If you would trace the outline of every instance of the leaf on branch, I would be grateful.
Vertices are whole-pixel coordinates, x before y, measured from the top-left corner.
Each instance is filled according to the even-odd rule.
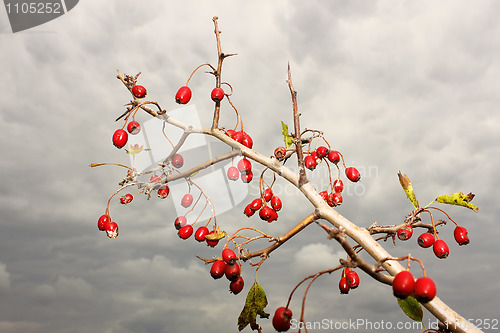
[[[397,300],[400,307],[407,316],[413,320],[417,321],[422,322],[423,314],[422,308],[419,302],[414,298],[410,296],[405,299],[399,299]]]
[[[287,149],[293,144],[293,140],[291,136],[289,136],[288,126],[282,121],[281,120],[282,128],[282,133],[284,137],[285,147]]]
[[[256,321],[257,314],[262,318],[268,318],[270,313],[266,313],[264,310],[268,303],[265,292],[261,286],[255,281],[253,285],[250,289],[247,295],[245,305],[238,319],[238,330],[242,331],[249,323],[252,330],[258,330],[259,326]]]
[[[417,200],[411,183],[407,175],[406,174],[404,175],[400,173],[402,172],[398,172],[398,176],[400,183],[404,190],[407,196],[412,203],[415,208],[418,208],[419,204]]]
[[[434,201],[446,204],[456,205],[466,207],[473,210],[473,211],[478,212],[478,207],[475,205],[470,203],[470,201],[474,198],[474,194],[470,193],[468,194],[464,194],[460,192],[459,192],[448,195],[444,195],[438,196]]]
[[[219,240],[225,237],[226,236],[226,232],[225,231],[221,231],[218,227],[216,231],[215,229],[213,233],[210,233],[205,236],[206,239],[214,241],[217,240]]]

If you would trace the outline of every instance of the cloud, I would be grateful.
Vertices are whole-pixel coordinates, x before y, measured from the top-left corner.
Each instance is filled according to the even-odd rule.
[[[5,290],[10,288],[11,283],[10,279],[10,275],[8,271],[6,269],[6,265],[0,262],[0,289],[4,289]]]

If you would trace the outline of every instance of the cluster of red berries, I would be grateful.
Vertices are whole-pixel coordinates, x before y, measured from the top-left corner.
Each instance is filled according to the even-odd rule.
[[[259,211],[259,217],[263,220],[268,222],[272,222],[278,220],[278,211],[282,208],[282,204],[281,200],[278,196],[274,195],[271,188],[266,188],[263,193],[262,198],[256,198],[249,204],[244,208],[244,213],[247,217],[251,217],[257,211]]]
[[[241,292],[244,286],[244,281],[241,275],[241,269],[238,263],[238,258],[234,251],[230,249],[226,248],[222,252],[222,259],[218,259],[212,263],[210,271],[211,276],[215,279],[220,279],[224,274],[230,282],[230,291],[235,295]]]
[[[341,294],[348,294],[349,290],[357,288],[359,286],[360,280],[358,274],[352,269],[347,267],[343,269],[340,281],[339,282],[339,289]]]
[[[398,273],[395,277],[392,284],[393,292],[394,296],[398,298],[405,299],[409,296],[413,296],[415,299],[421,303],[426,303],[430,301],[435,297],[436,293],[436,286],[434,282],[431,278],[425,276],[418,278],[415,282],[415,279],[410,271],[406,270]]]
[[[128,133],[134,135],[140,132],[141,128],[140,124],[134,120],[131,120],[127,125],[127,132],[123,129],[118,129],[113,133],[112,141],[115,146],[120,149],[126,145],[128,141]],[[144,98],[147,93],[146,89],[140,85],[134,85],[131,89],[132,94],[136,98]]]
[[[180,238],[185,240],[189,238],[194,234],[195,241],[201,242],[206,242],[207,246],[214,247],[218,244],[219,240],[217,239],[213,239],[210,237],[205,237],[216,232],[214,230],[210,231],[207,226],[202,226],[198,227],[195,232],[193,224],[188,224],[186,216],[178,216],[174,221],[174,225],[176,229]]]
[[[99,231],[105,231],[108,237],[111,238],[115,238],[117,237],[119,233],[118,224],[115,222],[111,221],[111,219],[109,215],[105,214],[101,216],[100,216],[97,223]]]
[[[179,104],[186,104],[190,101],[192,96],[192,92],[190,88],[186,85],[187,86],[182,86],[177,92],[175,96],[175,101]],[[211,95],[211,99],[215,102],[219,102],[224,98],[225,94],[224,90],[220,87],[216,87],[212,90]]]
[[[449,249],[448,245],[444,240],[440,239],[436,239],[435,235],[429,232],[427,232],[420,235],[417,240],[418,245],[423,248],[428,248],[432,246],[434,254],[440,259],[444,259],[448,257],[449,253]],[[454,230],[454,238],[456,242],[460,245],[466,245],[470,242],[468,236],[468,232],[466,228],[461,226],[457,226]],[[406,240],[410,239],[413,233],[413,229],[411,225],[407,225],[397,230],[397,235],[400,240]]]
[[[252,165],[250,161],[246,158],[244,157],[238,162],[236,167],[234,166],[229,167],[227,171],[227,176],[229,180],[236,181],[241,177],[242,182],[247,183],[249,183],[253,178]]]

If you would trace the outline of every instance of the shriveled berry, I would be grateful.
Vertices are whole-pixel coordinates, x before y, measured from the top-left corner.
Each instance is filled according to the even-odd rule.
[[[237,256],[233,250],[226,248],[222,250],[222,257],[225,263],[231,265],[235,263],[237,259]]]
[[[178,232],[179,237],[185,240],[186,239],[187,239],[192,235],[194,230],[192,225],[188,224],[180,228]]]
[[[284,147],[277,147],[274,152],[274,156],[280,161],[284,159],[286,155],[286,148]]]
[[[128,136],[127,132],[122,129],[117,129],[114,133],[112,139],[114,146],[120,149],[125,146],[128,140]]]
[[[219,87],[216,87],[212,90],[211,95],[211,99],[215,102],[219,102],[223,99],[224,95],[224,91],[223,89]]]
[[[430,301],[435,297],[436,293],[436,286],[434,282],[431,278],[427,277],[422,277],[418,278],[415,284],[414,295],[415,299],[421,303],[426,303]]]
[[[238,276],[238,278],[230,283],[230,291],[234,294],[236,295],[242,291],[244,287],[244,281],[242,277],[240,276]]]
[[[418,245],[423,248],[427,248],[433,245],[435,241],[435,239],[434,235],[428,232],[427,232],[420,235],[417,240]]]
[[[413,233],[413,228],[409,225],[406,226],[397,230],[397,235],[400,240],[404,241],[410,239]]]
[[[115,222],[110,222],[106,224],[105,229],[106,233],[108,237],[113,239],[117,237],[119,233],[118,224]]]
[[[436,256],[441,259],[446,259],[449,254],[449,249],[447,244],[444,240],[440,239],[437,239],[433,245],[433,251]]]
[[[397,273],[393,281],[392,287],[394,296],[398,298],[405,299],[413,293],[415,286],[415,280],[411,272],[405,270]]]
[[[461,226],[457,226],[454,230],[454,236],[455,240],[460,246],[463,245],[467,245],[470,241],[468,237],[468,232],[466,228]]]
[[[209,233],[209,229],[205,226],[200,226],[195,232],[195,238],[198,242],[202,242],[205,241],[205,236]]]
[[[131,90],[133,95],[137,98],[143,98],[146,96],[147,92],[146,88],[140,85],[134,85]]]
[[[234,166],[232,166],[228,168],[227,172],[227,176],[229,180],[231,180],[235,181],[239,179],[239,170]]]
[[[134,198],[132,194],[128,193],[124,195],[125,196],[120,197],[120,203],[122,204],[126,204],[130,203],[133,199]]]
[[[211,276],[215,279],[220,279],[224,274],[225,269],[226,265],[223,260],[217,260],[212,264],[210,272]]]
[[[352,167],[348,167],[345,171],[346,177],[353,182],[358,182],[361,176],[359,172],[356,168]]]
[[[186,104],[190,101],[192,94],[191,90],[188,86],[184,86],[180,88],[179,89],[176,94],[175,99],[178,104]]]
[[[139,133],[141,129],[141,127],[139,123],[135,121],[130,121],[127,125],[127,130],[130,134],[135,135]]]

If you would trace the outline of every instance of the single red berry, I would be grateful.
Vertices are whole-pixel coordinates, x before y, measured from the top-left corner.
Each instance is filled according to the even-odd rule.
[[[248,159],[244,158],[238,162],[237,167],[241,174],[245,174],[251,172],[252,167],[251,163]]]
[[[351,271],[346,272],[345,277],[347,281],[348,285],[350,289],[354,289],[358,287],[360,282],[359,275],[353,270],[349,270]]]
[[[344,187],[343,181],[339,179],[338,179],[333,182],[334,191],[340,193],[343,191]]]
[[[292,312],[290,309],[283,307],[279,307],[275,312],[275,313],[272,320],[272,324],[274,328],[277,332],[285,332],[289,330],[291,326]]]
[[[120,203],[122,204],[126,204],[130,203],[133,199],[135,197],[129,193],[127,193],[127,194],[121,197],[120,198]]]
[[[239,170],[234,166],[230,166],[227,171],[227,175],[228,179],[235,181],[239,179]]]
[[[260,209],[259,214],[260,218],[265,221],[270,221],[268,220],[272,217],[273,213],[272,214],[273,209],[266,205],[267,206],[264,206]]]
[[[192,94],[191,89],[187,86],[183,86],[178,90],[176,94],[175,99],[178,104],[186,104],[190,101]]]
[[[252,178],[253,180],[253,175],[252,171],[250,171],[244,174],[241,174],[241,178],[242,182],[247,183],[251,182]]]
[[[165,184],[161,186],[160,187],[157,192],[158,197],[162,199],[166,198],[169,194],[169,187]]]
[[[98,229],[101,231],[105,231],[106,224],[110,222],[111,220],[111,218],[109,217],[110,216],[105,214],[99,217],[97,225],[98,225]]]
[[[251,204],[249,204],[245,207],[244,212],[244,213],[247,217],[251,217],[253,214],[254,216],[255,210],[253,210]]]
[[[468,232],[466,228],[461,226],[457,226],[454,230],[454,237],[456,241],[460,246],[463,245],[467,245],[470,241],[468,237]]]
[[[232,139],[241,144],[243,144],[244,136],[244,132],[240,131],[237,131],[239,132],[235,132],[232,136]]]
[[[178,236],[183,239],[187,239],[192,235],[194,230],[192,225],[188,224],[180,228],[178,232]]]
[[[342,277],[339,282],[339,289],[341,294],[348,294],[350,288],[347,281],[346,277]]]
[[[267,203],[268,202],[272,199],[273,195],[273,192],[271,188],[268,188],[264,190],[264,199]]]
[[[400,240],[404,241],[410,239],[413,233],[413,228],[409,225],[406,226],[397,230],[397,236]]]
[[[241,292],[244,286],[244,281],[242,277],[240,276],[235,280],[230,282],[230,291],[235,295],[236,295]]]
[[[237,256],[233,250],[226,248],[222,250],[222,257],[225,263],[229,265],[233,265],[236,261],[237,260]]]
[[[405,299],[413,293],[415,286],[415,280],[411,272],[405,270],[405,271],[398,272],[394,278],[392,286],[394,296],[398,298]]]
[[[183,166],[184,162],[182,155],[178,154],[175,154],[172,159],[172,165],[176,168],[181,168]]]
[[[415,299],[421,303],[426,303],[430,301],[435,297],[436,293],[436,286],[434,282],[431,278],[427,277],[419,277],[415,283],[414,294]]]
[[[420,235],[417,240],[418,245],[423,248],[427,248],[433,245],[435,241],[434,235],[428,232],[427,232]]]
[[[316,151],[313,151],[310,155],[316,162],[316,164],[319,164],[321,162],[321,158],[318,155]]]
[[[227,130],[225,132],[226,135],[232,138],[233,138],[233,137],[236,132],[235,130],[231,129]]]
[[[110,222],[106,224],[105,229],[106,233],[108,237],[113,239],[117,237],[119,233],[119,231],[118,226],[116,222]]]
[[[226,265],[223,260],[217,260],[212,264],[210,272],[211,276],[215,279],[220,279],[224,274],[225,269]]]
[[[224,95],[224,91],[223,89],[219,87],[216,87],[212,90],[211,95],[211,99],[215,102],[219,102],[223,99]]]
[[[323,199],[323,200],[327,201],[328,197],[328,193],[327,191],[323,191],[319,193],[320,195]]]
[[[314,170],[316,168],[317,164],[316,160],[313,156],[309,155],[305,157],[304,162],[305,167],[311,170]]]
[[[187,208],[192,205],[193,200],[193,196],[189,193],[188,193],[184,195],[181,201],[181,205],[186,208]]]
[[[274,152],[274,156],[280,161],[284,159],[287,151],[285,147],[277,147]]]
[[[233,281],[237,279],[240,275],[241,271],[240,266],[235,261],[235,263],[231,265],[227,264],[226,265],[224,272],[227,279],[231,281]]]
[[[208,228],[205,226],[200,226],[195,232],[195,238],[198,242],[202,242],[205,241],[205,237],[209,232]]]
[[[441,259],[446,259],[449,254],[449,249],[447,243],[443,240],[439,239],[435,241],[435,242],[433,245],[433,251],[436,256]]]
[[[243,138],[241,143],[246,147],[250,149],[253,147],[253,141],[251,137],[247,133],[243,132]]]
[[[130,121],[127,126],[127,130],[130,134],[134,135],[139,133],[141,129],[141,127],[139,123],[135,121]]]
[[[273,196],[271,199],[271,205],[272,207],[275,211],[279,211],[282,207],[282,203],[279,197],[277,196]]]
[[[269,222],[269,223],[277,220],[278,219],[278,215],[277,212],[273,209],[271,209],[270,214],[271,212],[269,219],[266,221]]]
[[[262,208],[263,202],[261,198],[255,198],[250,204],[250,208],[254,211],[256,211]]]
[[[356,168],[352,167],[348,167],[345,171],[346,177],[353,182],[355,182],[359,181],[360,177],[361,177],[359,172]]]
[[[328,148],[324,147],[325,146],[321,146],[316,149],[317,156],[322,159],[323,158],[327,156],[329,152]]]
[[[125,146],[128,140],[128,136],[127,132],[122,129],[117,129],[114,133],[112,139],[114,146],[120,149]]]
[[[187,220],[185,216],[180,216],[175,219],[174,224],[175,228],[178,230],[180,229],[187,224]]]
[[[146,96],[147,92],[146,88],[140,85],[134,85],[131,90],[133,95],[137,98],[143,98]]]
[[[329,161],[335,164],[337,164],[340,160],[340,154],[336,151],[329,151],[328,156]]]
[[[342,204],[343,200],[341,193],[337,192],[331,192],[328,197],[327,202],[330,206],[334,207],[339,205]]]
[[[219,239],[210,239],[206,237],[204,238],[206,238],[207,246],[214,247],[219,243]],[[207,235],[213,234],[216,231],[212,231]]]

